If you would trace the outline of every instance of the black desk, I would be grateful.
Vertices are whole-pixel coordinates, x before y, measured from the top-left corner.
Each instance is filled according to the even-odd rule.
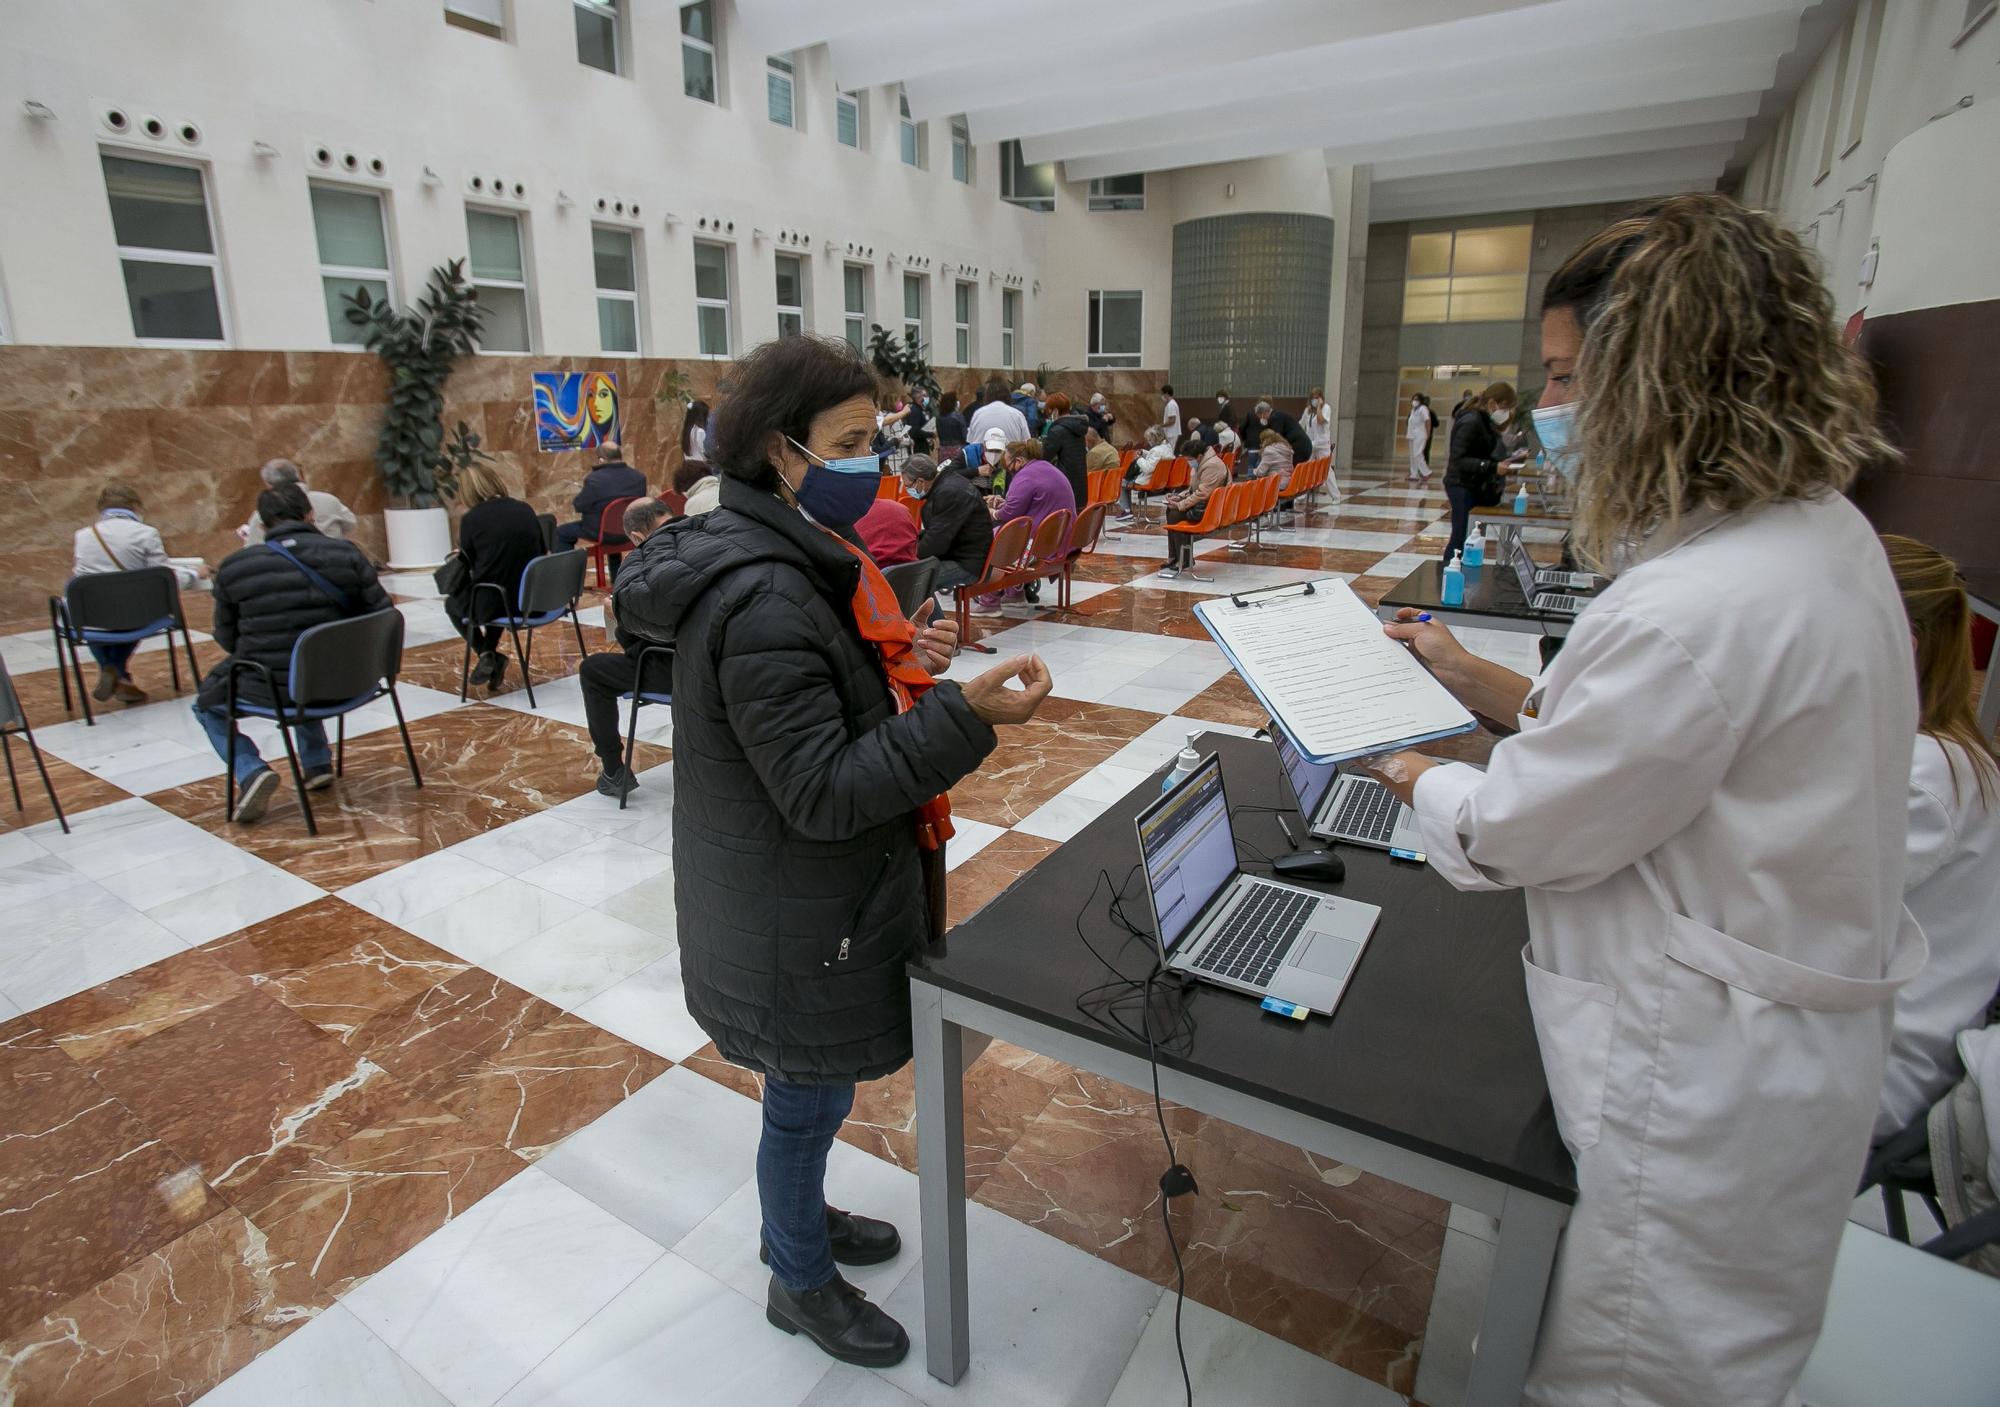
[[[1427,1341],[1416,1390],[1423,1401],[1518,1403],[1558,1238],[1576,1194],[1573,1167],[1556,1131],[1527,1005],[1519,954],[1528,933],[1519,893],[1460,894],[1428,868],[1393,862],[1384,852],[1342,846],[1348,876],[1335,892],[1383,907],[1380,923],[1334,1018],[1296,1022],[1264,1014],[1248,997],[1200,986],[1189,997],[1198,1029],[1189,1054],[1160,1053],[1163,1097],[1408,1185],[1499,1220],[1488,1296],[1464,1387],[1437,1376],[1464,1362],[1465,1345]],[[1107,975],[1075,935],[1077,915],[1101,868],[1121,883],[1139,858],[1132,817],[1158,794],[1151,780],[1136,789],[949,936],[945,953],[911,966],[928,1369],[939,1380],[957,1383],[969,1363],[962,1086],[967,1050],[994,1036],[1145,1090],[1150,1087],[1144,1045],[1106,1030],[1075,1010],[1075,998]],[[1201,745],[1221,754],[1231,805],[1280,803],[1282,781],[1269,743],[1210,734]],[[1144,976],[1155,952],[1113,925],[1102,886],[1081,920],[1093,943],[1131,976]],[[1273,815],[1239,810],[1236,833],[1267,854],[1284,845]]]
[[[2000,641],[1997,640],[1992,656],[1986,663],[1986,676],[1978,706],[1977,718],[1983,737],[1992,738],[2000,724],[2000,673]],[[1966,588],[1971,606],[1975,613],[1990,621],[2000,623],[2000,572],[1974,572],[1966,574]]]
[[[1574,622],[1575,617],[1534,609],[1522,594],[1517,574],[1512,567],[1492,557],[1489,542],[1489,558],[1479,567],[1465,568],[1465,596],[1463,605],[1444,605],[1442,598],[1442,562],[1428,561],[1419,566],[1380,599],[1376,611],[1381,620],[1393,620],[1400,608],[1412,608],[1452,618],[1471,626],[1564,639]]]

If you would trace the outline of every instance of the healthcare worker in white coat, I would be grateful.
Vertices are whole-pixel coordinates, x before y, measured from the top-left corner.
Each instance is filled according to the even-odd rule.
[[[1842,344],[1828,295],[1794,234],[1722,196],[1675,196],[1594,236],[1553,278],[1544,301],[1542,439],[1574,442],[1579,470],[1574,545],[1617,578],[1577,619],[1562,651],[1532,680],[1470,655],[1439,624],[1391,624],[1470,708],[1520,728],[1494,746],[1487,771],[1399,752],[1371,764],[1416,811],[1432,864],[1461,889],[1523,889],[1529,914],[1526,990],[1561,1135],[1577,1161],[1578,1198],[1559,1247],[1525,1399],[1541,1407],[1771,1407],[1787,1401],[1819,1329],[1843,1225],[1877,1112],[1894,991],[1924,963],[1925,939],[1902,903],[1906,801],[1917,698],[1908,627],[1879,540],[1840,491],[1866,462],[1891,453],[1875,431],[1873,386]]]

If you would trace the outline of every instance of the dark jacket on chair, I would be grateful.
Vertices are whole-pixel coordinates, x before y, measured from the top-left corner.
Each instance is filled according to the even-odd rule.
[[[594,540],[605,508],[617,500],[648,496],[648,487],[643,473],[618,460],[597,466],[589,471],[572,505],[579,513],[584,538]],[[614,521],[607,542],[622,544],[626,542],[621,525]]]
[[[1470,406],[1457,415],[1451,429],[1448,461],[1444,482],[1447,487],[1457,486],[1469,491],[1473,506],[1492,507],[1500,502],[1502,477],[1498,467],[1500,436],[1490,416],[1482,407]]]
[[[1069,482],[1077,504],[1081,506],[1088,502],[1087,453],[1084,436],[1089,427],[1088,419],[1080,413],[1071,412],[1048,422],[1041,433],[1044,457],[1058,468]]]
[[[985,500],[971,480],[960,473],[940,473],[922,502],[917,557],[956,563],[976,578],[982,570],[994,535],[994,521]]]
[[[449,598],[449,604],[461,619],[471,619],[473,587],[481,583],[497,584],[506,595],[506,614],[517,610],[522,573],[533,558],[544,554],[544,541],[540,521],[532,508],[520,499],[503,497],[485,500],[466,512],[459,523],[459,548],[468,568],[464,586]],[[492,592],[480,592],[482,618],[489,618],[500,610]]]
[[[311,627],[388,608],[392,604],[367,556],[354,544],[326,537],[309,525],[281,522],[268,529],[265,543],[240,549],[221,561],[214,575],[212,636],[232,657],[268,666],[280,691],[287,691],[292,650],[297,638]],[[198,700],[206,707],[225,703],[227,684],[226,665],[218,665],[202,681]],[[278,543],[347,596],[347,609],[313,584],[301,569],[269,546]],[[238,675],[238,697],[263,705],[272,704],[260,674],[245,670]]]
[[[614,599],[628,629],[674,644],[674,884],[685,991],[690,1011],[727,1060],[805,1084],[877,1079],[904,1065],[912,1052],[907,963],[929,937],[929,915],[912,812],[974,771],[996,742],[954,683],[942,681],[898,715],[874,648],[860,638],[851,614],[859,564],[852,555],[773,495],[725,478],[718,510],[662,527],[622,571]]]

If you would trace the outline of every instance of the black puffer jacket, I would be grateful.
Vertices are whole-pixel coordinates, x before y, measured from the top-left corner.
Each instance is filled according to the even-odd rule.
[[[1087,449],[1083,438],[1090,424],[1084,415],[1071,412],[1045,423],[1040,436],[1045,457],[1059,469],[1069,481],[1079,507],[1088,502]]]
[[[1462,487],[1470,493],[1473,506],[1491,507],[1499,503],[1503,476],[1499,469],[1500,441],[1498,430],[1487,411],[1475,405],[1460,412],[1455,419],[1450,434],[1448,463],[1444,481],[1447,487]]]
[[[617,615],[635,633],[674,644],[674,888],[688,1008],[728,1060],[805,1084],[875,1079],[898,1069],[912,1054],[906,964],[928,938],[928,915],[912,812],[974,770],[995,744],[993,729],[976,717],[956,684],[941,682],[898,716],[875,650],[858,636],[851,612],[859,565],[846,550],[773,495],[724,478],[718,510],[664,526],[627,560],[614,590]]]
[[[287,688],[291,653],[298,636],[312,626],[387,608],[392,604],[377,579],[373,565],[356,545],[326,537],[308,525],[282,522],[267,529],[266,543],[241,549],[224,559],[215,571],[212,635],[231,656],[267,665],[281,691]],[[351,609],[346,610],[312,584],[300,569],[268,546],[271,542],[281,545],[347,595]],[[201,703],[219,705],[225,701],[227,685],[222,665],[205,676],[200,689]],[[238,676],[238,696],[269,705],[260,677],[247,671]]]

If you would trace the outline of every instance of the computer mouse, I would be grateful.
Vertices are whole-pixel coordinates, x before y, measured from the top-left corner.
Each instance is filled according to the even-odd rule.
[[[1282,878],[1328,882],[1338,882],[1344,879],[1345,871],[1344,861],[1336,854],[1323,850],[1311,850],[1277,857],[1273,863],[1274,874]]]

